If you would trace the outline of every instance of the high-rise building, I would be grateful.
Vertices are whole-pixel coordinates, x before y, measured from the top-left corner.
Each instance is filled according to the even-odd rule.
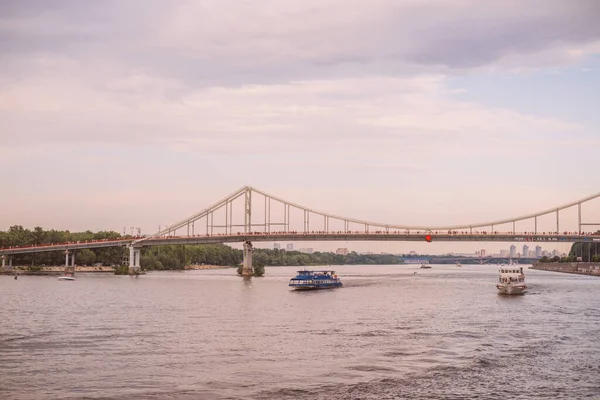
[[[292,243],[288,243],[286,246],[286,250],[289,251],[293,251],[294,249],[294,244]]]
[[[535,257],[537,258],[541,258],[542,256],[542,247],[538,245],[535,248]]]
[[[523,257],[528,257],[529,255],[529,246],[527,245],[523,245],[523,251],[522,253]]]
[[[516,247],[515,245],[511,245],[510,248],[510,256],[511,258],[515,258],[516,256]]]
[[[343,255],[347,255],[349,252],[347,248],[339,248],[336,250],[336,254]]]
[[[279,243],[274,243],[274,249],[280,249],[281,247]]]
[[[485,249],[481,249],[480,254],[480,256],[481,258],[486,257],[486,251]]]

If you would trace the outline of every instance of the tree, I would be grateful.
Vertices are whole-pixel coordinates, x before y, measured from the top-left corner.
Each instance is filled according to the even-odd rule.
[[[85,265],[89,265],[87,266],[93,265],[96,260],[96,255],[92,250],[88,249],[82,249],[76,253],[76,257],[75,258],[77,262],[78,260],[80,264]]]

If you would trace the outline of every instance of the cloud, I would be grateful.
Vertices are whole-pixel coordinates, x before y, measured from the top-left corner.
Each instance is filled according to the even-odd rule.
[[[46,76],[11,85],[0,92],[0,120],[5,128],[0,135],[4,146],[26,146],[30,143],[109,143],[129,145],[160,145],[183,151],[196,151],[202,153],[262,153],[313,150],[333,153],[343,147],[346,153],[360,154],[368,150],[381,154],[388,154],[426,148],[432,153],[451,148],[461,151],[462,143],[466,141],[482,149],[497,141],[517,140],[522,135],[541,138],[548,134],[569,132],[576,136],[581,128],[576,124],[549,118],[532,117],[504,109],[490,109],[473,103],[457,100],[448,95],[442,76],[418,76],[407,78],[380,76],[346,79],[299,81],[275,85],[245,85],[237,87],[219,87],[184,89],[182,82],[141,74],[104,80],[84,72],[74,72],[57,80]]]
[[[187,86],[236,85],[244,83],[277,83],[289,81],[377,75],[456,73],[475,68],[537,68],[548,63],[569,64],[597,51],[600,43],[600,3],[594,0],[534,0],[525,2],[514,0],[492,3],[473,0],[441,0],[419,1],[375,0],[367,4],[361,0],[267,0],[259,3],[247,1],[148,1],[143,3],[108,1],[90,4],[62,0],[51,2],[28,1],[8,4],[6,14],[0,19],[0,50],[17,70],[24,64],[13,60],[27,54],[41,53],[76,59],[83,63],[95,64],[98,59],[108,59],[150,75],[182,79]]]

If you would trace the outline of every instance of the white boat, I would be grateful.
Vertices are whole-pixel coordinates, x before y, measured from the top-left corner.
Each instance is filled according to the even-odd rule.
[[[517,295],[524,294],[527,289],[525,282],[525,277],[522,266],[512,264],[500,267],[499,272],[499,281],[496,286],[500,294],[513,295]]]
[[[60,280],[74,281],[76,279],[72,276],[61,276],[57,279]]]
[[[461,263],[459,262],[461,261],[458,261],[455,263],[457,267],[462,267]]]

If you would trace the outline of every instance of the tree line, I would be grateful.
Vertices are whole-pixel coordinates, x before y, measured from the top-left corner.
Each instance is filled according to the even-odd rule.
[[[563,257],[556,256],[552,257],[543,256],[538,262],[577,262],[580,257],[582,262],[600,262],[600,242],[577,242],[572,244],[571,248],[568,255]]]
[[[238,267],[244,257],[242,251],[223,244],[208,244],[204,245],[169,245],[146,247],[141,250],[141,267],[146,270],[172,270],[183,269],[186,265],[199,264]],[[303,266],[359,264],[374,265],[400,264],[399,258],[393,255],[359,254],[352,252],[346,255],[335,254],[330,252],[317,252],[310,254],[293,251],[253,248],[253,264],[268,266]],[[24,246],[106,239],[126,239],[132,237],[113,231],[93,232],[89,231],[81,232],[46,230],[38,226],[31,230],[15,224],[6,231],[0,231],[0,247]],[[91,265],[98,263],[105,265],[122,265],[125,258],[129,257],[129,250],[124,247],[76,250],[75,258],[77,265]],[[56,251],[13,255],[13,265],[29,265],[33,266],[48,265],[64,265],[65,259],[64,251]]]

